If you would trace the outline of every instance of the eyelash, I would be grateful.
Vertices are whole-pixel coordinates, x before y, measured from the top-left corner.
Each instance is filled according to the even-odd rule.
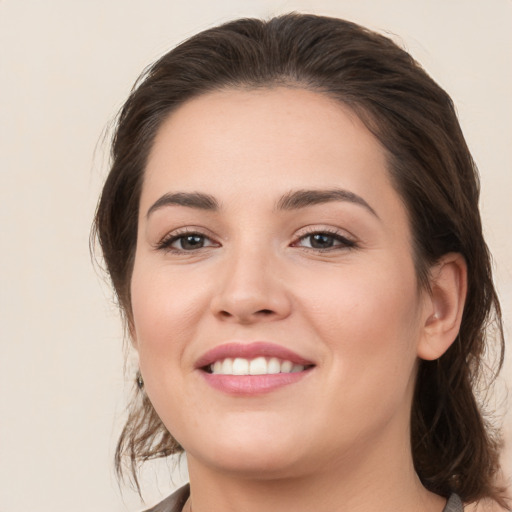
[[[324,235],[333,239],[333,243],[339,243],[327,248],[303,247],[301,248],[305,250],[323,253],[338,250],[350,250],[358,247],[356,242],[340,234],[338,231],[329,229],[311,229],[298,237],[291,245],[292,247],[302,247],[298,244],[302,241],[317,235]],[[168,235],[155,245],[155,249],[178,254],[188,253],[192,253],[205,248],[219,246],[215,241],[209,245],[188,250],[181,248],[181,249],[172,247],[173,244],[181,239],[194,236],[199,237],[204,240],[212,240],[208,236],[200,232],[186,228]]]

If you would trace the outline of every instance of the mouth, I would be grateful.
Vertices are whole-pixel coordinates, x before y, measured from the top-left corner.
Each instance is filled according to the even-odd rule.
[[[234,343],[224,344],[209,351],[197,361],[196,366],[208,384],[214,388],[229,394],[240,395],[252,395],[265,393],[299,381],[315,367],[314,363],[302,357],[290,350],[275,344],[263,342],[255,342],[250,344]]]

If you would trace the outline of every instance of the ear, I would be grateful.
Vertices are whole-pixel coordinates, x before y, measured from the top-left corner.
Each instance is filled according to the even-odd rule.
[[[426,299],[422,333],[418,346],[418,357],[427,360],[435,360],[442,356],[455,340],[459,332],[467,290],[467,265],[462,255],[458,253],[448,253],[442,257],[436,265],[431,269],[430,284],[430,293]]]

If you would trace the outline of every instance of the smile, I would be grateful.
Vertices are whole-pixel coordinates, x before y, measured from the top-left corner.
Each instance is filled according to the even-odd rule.
[[[200,358],[195,365],[209,386],[219,391],[232,395],[240,395],[247,396],[264,394],[302,380],[316,366],[313,362],[305,359],[289,349],[273,343],[262,342],[244,343],[234,342],[219,346],[209,351]]]

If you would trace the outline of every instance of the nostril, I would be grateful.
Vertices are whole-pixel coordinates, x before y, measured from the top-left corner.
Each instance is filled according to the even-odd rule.
[[[235,314],[230,312],[226,310],[222,310],[217,313],[224,319],[238,318],[241,320],[248,319],[252,316],[253,318],[260,317],[265,317],[273,315],[274,311],[270,309],[262,309],[258,310],[251,314]]]

